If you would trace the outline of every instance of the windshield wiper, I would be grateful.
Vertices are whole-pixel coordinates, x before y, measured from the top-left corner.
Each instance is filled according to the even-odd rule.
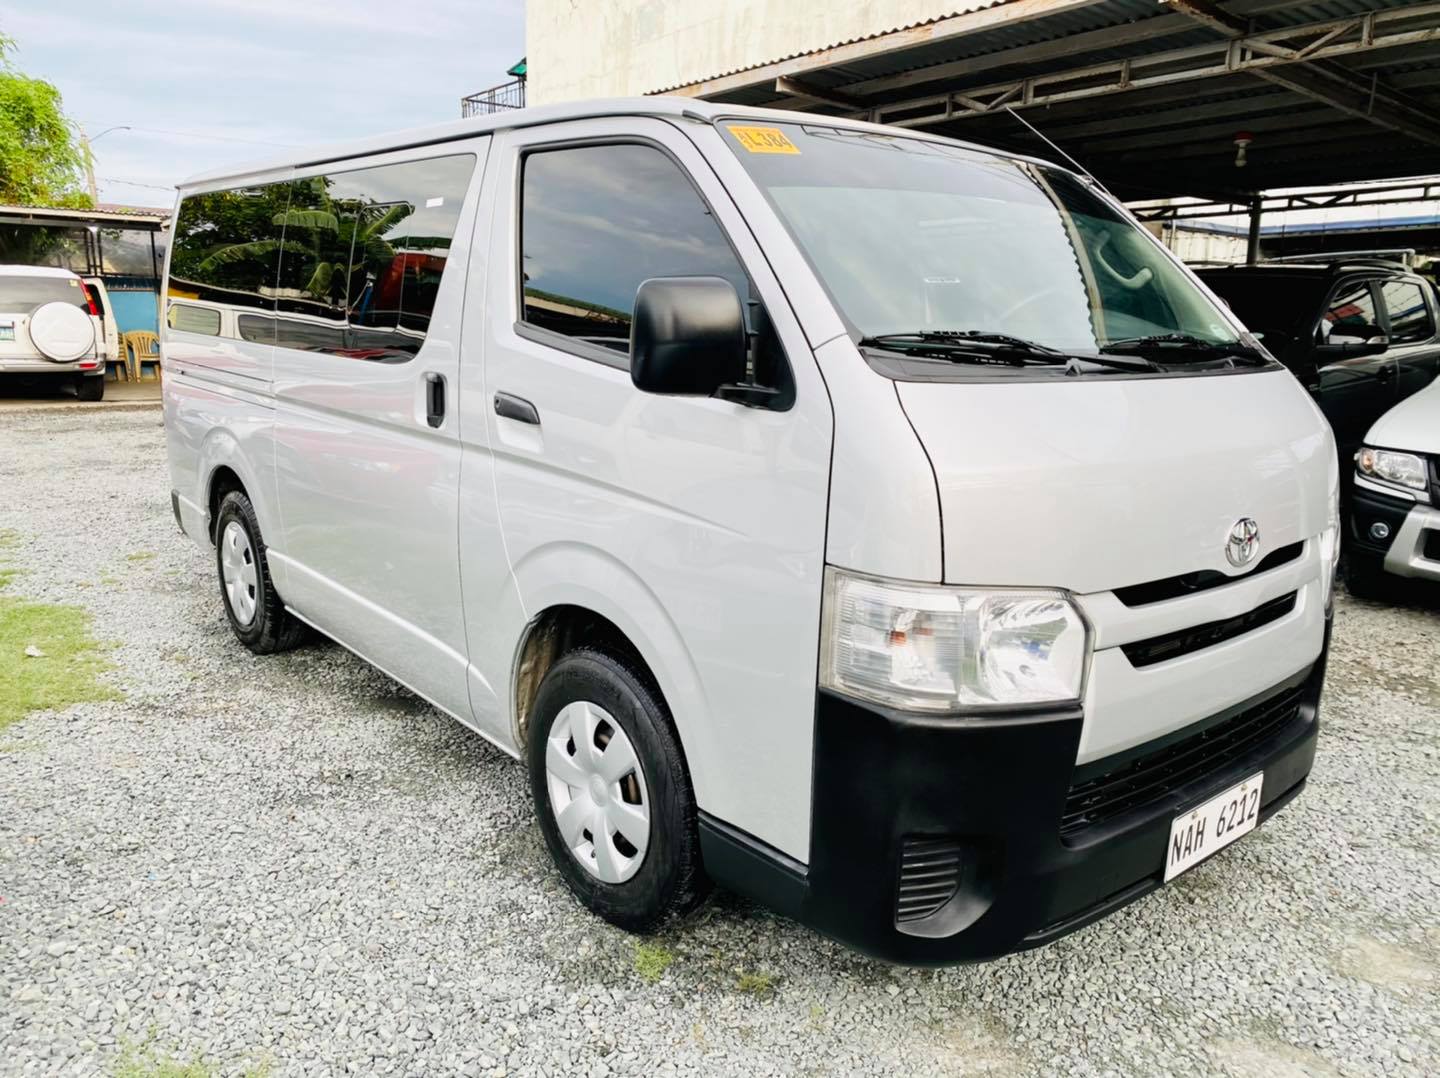
[[[1153,371],[1159,369],[1155,363],[1143,358],[1127,361],[1086,354],[1067,353],[1014,335],[976,330],[958,330],[948,331],[928,330],[909,333],[891,333],[862,338],[858,345],[865,347],[877,347],[950,360],[984,363],[1001,363],[1014,366],[1034,365],[1067,367],[1070,373],[1081,373],[1080,362],[1111,369],[1133,371]]]
[[[1257,364],[1265,363],[1264,357],[1253,349],[1239,341],[1225,342],[1214,342],[1186,333],[1173,332],[1161,334],[1110,341],[1099,348],[1102,353],[1119,354],[1131,354],[1185,352],[1199,352],[1207,355],[1231,360],[1232,364],[1236,359]]]

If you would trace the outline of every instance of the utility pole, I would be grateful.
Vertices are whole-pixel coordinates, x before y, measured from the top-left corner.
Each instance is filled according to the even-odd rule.
[[[93,155],[89,138],[82,133],[81,138],[81,149],[86,173],[88,192],[93,205],[98,203],[98,194],[93,162]]]
[[[98,203],[98,193],[94,167],[92,145],[111,132],[122,130],[131,130],[130,125],[116,125],[103,131],[92,140],[81,131],[80,141],[87,181],[88,192],[93,203]]]

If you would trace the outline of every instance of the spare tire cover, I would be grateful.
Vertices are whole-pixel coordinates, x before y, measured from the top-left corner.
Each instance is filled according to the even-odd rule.
[[[55,362],[71,362],[94,352],[95,332],[91,316],[80,308],[68,303],[56,301],[44,304],[35,310],[30,319],[29,332],[33,344],[42,355]]]

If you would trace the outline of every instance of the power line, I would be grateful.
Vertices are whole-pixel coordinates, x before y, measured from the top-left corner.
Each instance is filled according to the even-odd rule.
[[[288,144],[204,133],[190,132],[133,125],[125,125],[131,130],[135,131],[184,137],[280,148],[291,148],[293,144]]]
[[[156,185],[102,176],[97,178],[105,183],[125,185],[169,192],[174,192],[175,188],[171,186]]]

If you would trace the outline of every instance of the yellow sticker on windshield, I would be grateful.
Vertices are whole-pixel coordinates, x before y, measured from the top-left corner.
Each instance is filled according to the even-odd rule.
[[[732,125],[727,128],[741,145],[750,153],[785,154],[800,154],[799,150],[780,129],[772,127],[760,127]]]

